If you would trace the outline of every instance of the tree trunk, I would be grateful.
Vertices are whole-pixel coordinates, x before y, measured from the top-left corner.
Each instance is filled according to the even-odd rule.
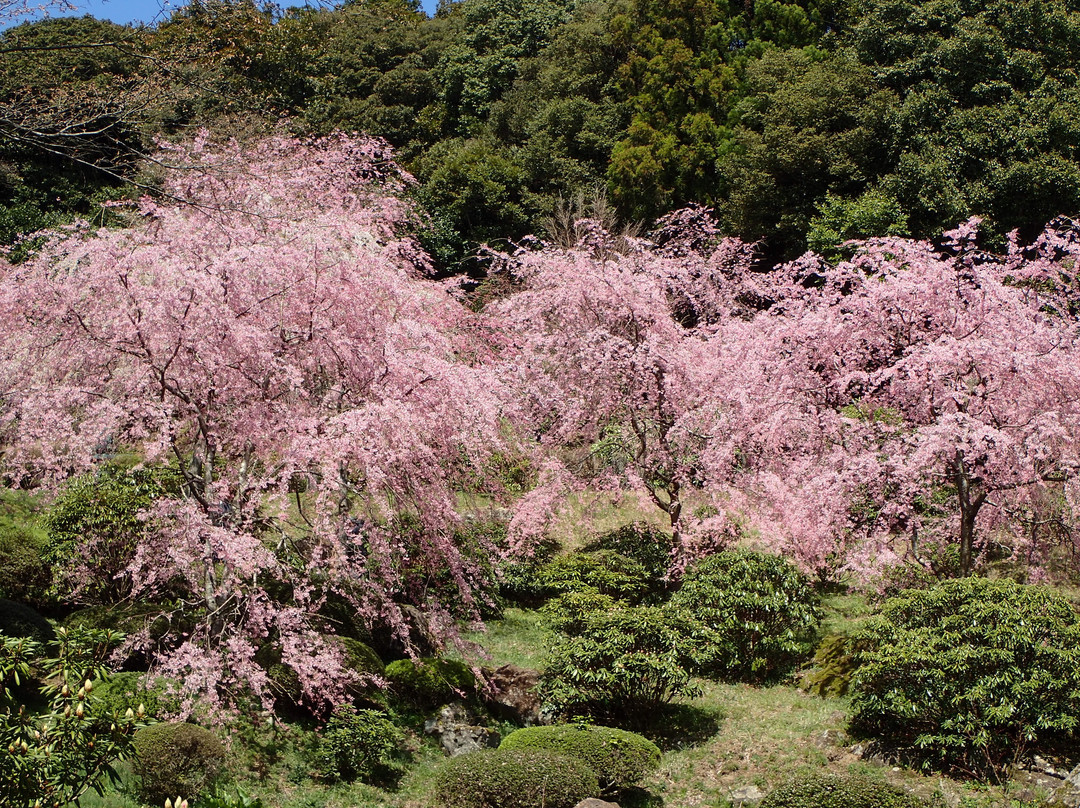
[[[986,497],[986,492],[982,491],[973,495],[972,488],[973,482],[967,470],[963,450],[957,450],[954,460],[954,479],[959,500],[961,521],[959,541],[960,545],[960,573],[964,578],[971,574],[973,563],[973,550],[977,515]]]

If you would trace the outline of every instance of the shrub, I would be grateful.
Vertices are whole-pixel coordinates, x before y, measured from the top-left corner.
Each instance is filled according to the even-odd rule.
[[[0,597],[25,602],[39,604],[43,602],[52,579],[52,569],[43,557],[42,539],[29,527],[0,523]]]
[[[571,636],[580,634],[586,627],[590,619],[598,614],[611,612],[617,607],[618,601],[591,588],[588,588],[563,594],[547,603],[542,610],[555,630]]]
[[[56,640],[56,635],[54,629],[47,619],[30,607],[7,599],[0,599],[0,633],[13,638],[29,638],[43,645]]]
[[[155,718],[170,712],[178,712],[181,706],[178,698],[168,695],[166,680],[158,680],[152,685],[148,685],[146,674],[135,672],[122,672],[113,675],[109,680],[97,686],[94,691],[105,714],[112,715],[122,715],[129,709],[136,711],[141,704],[147,716]]]
[[[602,534],[584,547],[585,551],[602,550],[613,551],[636,561],[648,572],[651,586],[656,589],[663,588],[662,580],[667,573],[671,565],[674,547],[672,535],[644,522],[634,522]]]
[[[330,780],[361,781],[372,784],[385,785],[394,783],[404,771],[399,760],[404,743],[404,734],[384,714],[375,710],[358,710],[347,704],[336,708],[320,736],[317,753],[318,767],[323,776]]]
[[[910,591],[883,604],[879,615],[853,638],[866,646],[855,657],[859,666],[853,681],[853,725],[856,730],[885,738],[898,745],[920,768],[945,767],[974,776],[999,778],[1010,763],[1035,752],[1050,753],[1067,742],[1074,744],[1080,719],[1080,618],[1066,598],[1044,588],[1002,580],[968,578],[948,582],[926,591]]]
[[[541,584],[549,596],[587,589],[592,589],[614,598],[635,603],[645,596],[649,589],[647,571],[638,561],[608,549],[593,552],[575,553],[555,558],[538,571]]]
[[[562,725],[523,728],[515,731],[503,739],[499,748],[509,750],[547,750],[563,754],[583,762],[596,774],[601,791],[610,794],[634,785],[659,765],[662,753],[652,742],[637,734],[607,727],[580,725]]]
[[[598,796],[600,792],[596,774],[584,763],[554,752],[489,749],[457,756],[445,763],[436,776],[435,796],[437,803],[445,808],[572,808],[582,799]]]
[[[706,642],[701,673],[742,681],[758,682],[774,678],[790,669],[797,661],[809,655],[819,619],[816,596],[809,579],[792,564],[779,556],[744,550],[728,550],[706,558],[687,571],[680,589],[672,596],[671,605],[689,611],[706,626]]]
[[[774,789],[760,804],[759,808],[921,808],[928,804],[916,796],[908,794],[882,781],[862,775],[840,775],[823,773],[805,776]]]
[[[135,734],[134,741],[137,758],[136,769],[141,779],[140,798],[149,805],[162,805],[165,800],[179,795],[192,801],[212,785],[222,771],[225,755],[224,749],[218,738],[207,729],[188,723],[160,723],[143,728]]]
[[[475,677],[469,667],[460,661],[446,659],[424,658],[417,661],[409,659],[397,660],[386,666],[385,675],[395,692],[403,698],[421,708],[433,708],[474,693],[476,685]]]
[[[133,713],[109,714],[103,710],[96,694],[102,685],[92,685],[90,680],[109,678],[103,661],[121,637],[111,632],[86,630],[69,632],[62,630],[49,649],[48,658],[41,658],[41,647],[31,639],[0,637],[0,803],[11,808],[28,808],[35,805],[77,805],[82,794],[91,789],[103,794],[106,780],[118,781],[113,764],[133,754],[133,736],[140,725],[138,717]],[[9,687],[17,681],[27,682],[32,662],[39,667],[43,708],[24,712],[22,698]]]
[[[553,648],[540,688],[541,696],[564,715],[590,715],[633,726],[645,724],[656,710],[677,695],[694,693],[689,672],[697,663],[697,647],[700,642],[701,628],[684,613],[662,607],[630,607],[591,616],[579,635],[562,639]]]

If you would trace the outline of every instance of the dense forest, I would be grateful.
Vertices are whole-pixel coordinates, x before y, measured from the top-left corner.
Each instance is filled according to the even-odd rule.
[[[603,798],[628,808],[1077,808],[1080,804],[1080,232],[1080,9],[1069,0],[853,0],[849,3],[697,0],[461,0],[428,15],[396,0],[288,9],[194,1],[152,27],[124,27],[86,17],[24,21],[0,34],[0,808],[356,808],[572,808]],[[0,22],[16,22],[28,5],[0,0]]]

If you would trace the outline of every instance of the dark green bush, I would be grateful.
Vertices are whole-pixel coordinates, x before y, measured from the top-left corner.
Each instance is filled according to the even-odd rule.
[[[457,660],[424,658],[416,661],[410,659],[396,660],[386,666],[385,677],[399,696],[417,706],[426,709],[436,707],[474,694],[476,687],[475,677],[467,665]]]
[[[671,599],[672,605],[692,613],[707,629],[701,670],[703,674],[742,681],[758,682],[772,679],[784,673],[813,650],[812,643],[819,619],[816,595],[809,579],[792,564],[779,556],[744,550],[728,550],[703,559],[687,571],[680,588]]]
[[[915,765],[925,768],[944,768],[991,779],[999,778],[1013,761],[1034,753],[1050,754],[1066,745],[1075,749],[1080,723],[1080,617],[1066,598],[1046,588],[1018,584],[1010,580],[967,578],[947,582],[927,591],[909,591],[883,605],[879,615],[853,638],[865,647],[855,655],[858,666],[853,682],[853,728],[899,746]]]
[[[44,601],[52,579],[52,569],[43,556],[43,540],[30,527],[0,522],[0,598],[7,598],[26,603],[40,604]]]
[[[598,550],[591,552],[580,552],[554,558],[538,571],[539,580],[548,596],[552,596],[585,589],[593,589],[605,595],[632,603],[640,601],[649,591],[648,573],[642,565],[634,559],[611,550]]]
[[[540,688],[541,696],[565,716],[585,715],[608,719],[609,723],[642,726],[655,716],[656,710],[677,695],[696,692],[690,681],[690,672],[698,663],[697,651],[701,641],[701,627],[683,612],[662,607],[629,607],[591,616],[578,635],[561,639],[552,650]]]
[[[47,619],[33,609],[23,604],[5,599],[0,599],[0,633],[13,638],[27,637],[43,645],[55,640],[56,636],[55,631]]]
[[[644,522],[634,522],[602,534],[582,548],[587,551],[606,550],[617,552],[638,562],[648,572],[651,584],[655,587],[662,587],[662,580],[666,575],[671,565],[674,547],[672,535]]]
[[[325,779],[350,781],[357,780],[376,785],[391,785],[400,777],[404,770],[401,760],[405,738],[401,730],[392,723],[384,713],[374,710],[358,710],[348,704],[336,708],[320,736],[317,751],[318,768]]]
[[[922,808],[929,804],[915,796],[907,794],[885,782],[862,775],[841,775],[822,773],[801,777],[772,790],[758,808]]]
[[[532,726],[517,730],[504,738],[499,748],[507,750],[547,750],[559,753],[584,762],[596,774],[602,793],[611,794],[634,785],[659,766],[662,752],[652,742],[637,734],[607,727],[583,725]]]
[[[207,729],[188,723],[160,723],[143,728],[135,734],[134,741],[137,758],[136,770],[140,777],[140,799],[151,805],[162,805],[165,799],[181,796],[192,801],[211,786],[222,772],[226,752],[217,737]]]
[[[442,808],[572,808],[582,799],[598,796],[600,792],[596,774],[584,763],[554,752],[489,749],[458,756],[446,762],[436,776],[435,799]]]

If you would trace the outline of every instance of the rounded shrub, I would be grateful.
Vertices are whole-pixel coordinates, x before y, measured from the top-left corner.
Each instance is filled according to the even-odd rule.
[[[671,566],[674,544],[672,535],[644,522],[633,522],[602,534],[587,544],[584,549],[588,551],[597,550],[609,550],[633,559],[643,566],[648,573],[652,584],[657,587]]]
[[[47,644],[56,639],[55,631],[47,619],[30,607],[14,601],[0,598],[0,634],[15,638],[29,638],[43,645]]]
[[[843,775],[820,773],[802,777],[784,784],[770,792],[758,808],[923,808],[929,804],[917,797],[906,793],[881,780],[862,775]]]
[[[52,569],[43,556],[43,540],[34,530],[22,525],[0,523],[0,597],[39,605],[43,602],[52,579]]]
[[[997,780],[1019,756],[1037,753],[1047,754],[1076,743],[1080,728],[1080,619],[1068,599],[1046,588],[1019,584],[1012,581],[968,578],[950,581],[926,591],[908,591],[882,605],[879,615],[854,637],[860,648],[854,657],[858,667],[852,682],[853,729],[895,743],[914,764],[924,768],[939,767]]]
[[[703,559],[687,571],[680,588],[671,599],[672,606],[691,612],[706,628],[700,673],[738,681],[761,682],[783,674],[812,652],[814,636],[819,622],[818,599],[809,579],[790,562],[776,555],[739,549],[725,551]]]
[[[400,760],[405,739],[402,732],[384,713],[374,710],[358,710],[348,704],[336,708],[320,736],[317,753],[318,767],[326,779],[350,781],[357,780],[376,785],[386,785],[394,783],[404,771]]]
[[[595,590],[605,595],[632,603],[640,601],[649,591],[648,573],[645,568],[634,559],[611,550],[598,550],[591,552],[579,552],[557,557],[540,569],[538,575],[545,592],[550,596],[586,589]]]
[[[433,708],[473,694],[476,688],[475,677],[469,667],[460,661],[435,658],[423,658],[419,660],[403,659],[392,662],[385,667],[385,677],[399,696],[421,708]]]
[[[556,752],[584,762],[596,775],[602,792],[608,794],[630,787],[658,767],[662,754],[655,744],[638,734],[608,727],[584,725],[533,726],[517,730],[504,738],[499,748],[507,750],[546,750]]]
[[[541,610],[548,619],[553,629],[564,634],[572,636],[577,635],[584,631],[590,620],[596,615],[610,612],[621,604],[613,598],[590,588],[563,594],[549,601]]]
[[[159,723],[140,729],[134,736],[136,755],[136,770],[140,777],[140,798],[149,805],[162,805],[165,799],[181,796],[192,801],[212,785],[221,773],[225,758],[225,750],[216,735],[204,728],[188,723]]]
[[[591,615],[578,635],[562,638],[552,649],[540,687],[541,696],[562,714],[568,716],[586,715],[629,726],[642,726],[654,718],[656,710],[680,694],[692,695],[696,690],[691,683],[690,670],[698,663],[697,650],[700,640],[700,627],[685,613],[662,607],[628,607]]]
[[[435,797],[437,804],[445,808],[571,808],[585,798],[598,796],[600,792],[596,775],[585,763],[558,753],[540,750],[510,750],[501,748],[483,750],[458,756],[447,761],[436,775]]]

